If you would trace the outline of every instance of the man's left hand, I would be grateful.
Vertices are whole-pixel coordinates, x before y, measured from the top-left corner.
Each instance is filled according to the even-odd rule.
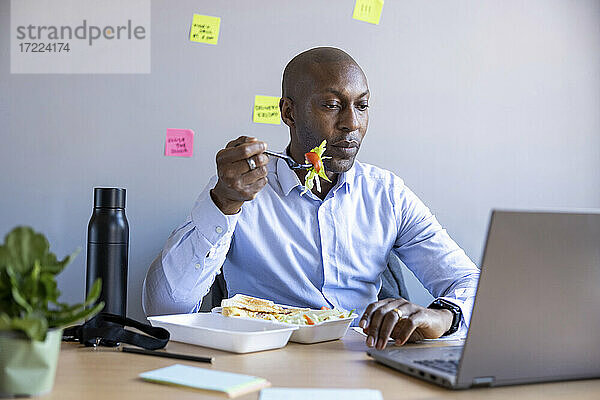
[[[403,298],[393,299],[389,298],[370,304],[366,309],[358,324],[368,336],[366,342],[368,347],[375,347],[380,350],[384,349],[390,337],[395,340],[396,345],[402,345],[406,343],[426,339],[439,338],[450,329],[454,315],[448,310],[429,309],[409,302]]]

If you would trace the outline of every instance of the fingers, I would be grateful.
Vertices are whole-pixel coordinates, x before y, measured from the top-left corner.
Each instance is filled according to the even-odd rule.
[[[399,314],[392,310],[392,312],[388,312],[384,317],[379,330],[377,342],[375,342],[375,347],[380,350],[384,349],[393,330],[400,318]]]
[[[240,160],[233,163],[233,168],[241,175],[253,171],[262,167],[265,167],[264,170],[266,171],[266,165],[269,163],[269,158],[266,154],[262,153],[250,157],[246,159]],[[250,167],[249,160],[254,161],[255,168],[251,170]],[[265,177],[266,173],[265,171]]]
[[[373,338],[372,341],[373,345],[380,349],[385,348],[391,332],[396,324],[402,317],[410,315],[413,311],[410,309],[414,306],[412,304],[403,299],[400,299],[389,303],[378,309],[374,314],[368,329],[368,334]],[[383,325],[385,321],[388,325]]]
[[[234,163],[241,160],[247,159],[255,155],[263,153],[267,148],[266,142],[259,141],[255,138],[242,137],[228,143],[226,147],[218,152],[216,158],[217,166]]]
[[[226,148],[236,147],[237,146],[244,143],[254,142],[258,140],[256,139],[258,138],[245,136],[241,136],[229,142],[226,146]]]
[[[249,185],[248,185],[247,189],[251,195],[251,196],[250,200],[254,198],[259,191],[268,183],[268,178],[264,177],[255,182]]]
[[[390,302],[394,300],[395,299],[387,298],[389,299],[385,299],[372,303],[366,308],[364,313],[359,322],[359,326],[363,328],[364,329],[368,328],[371,317],[371,314],[381,307]]]
[[[216,205],[226,214],[236,214],[241,208],[243,202],[254,199],[258,193],[267,183],[267,166],[269,159],[263,152],[267,149],[267,144],[253,137],[242,136],[231,141],[217,153],[216,158],[218,180],[216,185],[211,191],[211,196]]]
[[[369,332],[376,333],[379,329],[379,327],[385,315],[386,314],[391,311],[395,308],[400,308],[403,304],[408,303],[405,299],[389,299],[392,301],[389,301],[376,308],[374,308],[369,318],[368,323],[366,328]]]
[[[408,316],[410,317],[400,319],[393,330],[392,336],[395,340],[395,345],[403,345],[410,340],[411,341],[421,340],[425,337],[417,329],[422,326],[427,324],[427,317],[425,312],[418,311]]]

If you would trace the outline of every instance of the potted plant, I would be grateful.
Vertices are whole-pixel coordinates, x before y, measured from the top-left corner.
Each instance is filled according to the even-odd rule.
[[[96,281],[84,303],[71,306],[58,301],[60,294],[55,277],[76,257],[77,251],[60,261],[49,249],[49,244],[45,236],[28,227],[17,227],[6,235],[4,242],[0,247],[0,395],[33,395],[49,392],[53,387],[63,328],[74,323],[93,316],[104,307],[103,303],[94,304],[98,298],[101,290],[101,280]]]

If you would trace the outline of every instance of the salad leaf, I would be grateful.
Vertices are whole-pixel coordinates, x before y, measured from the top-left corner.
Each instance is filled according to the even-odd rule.
[[[305,178],[305,187],[301,194],[302,195],[312,190],[316,184],[317,191],[321,192],[320,180],[319,177],[324,179],[329,182],[331,182],[325,173],[324,168],[315,168],[315,165],[322,165],[322,160],[331,158],[332,157],[322,156],[326,149],[326,140],[323,140],[321,144],[317,147],[313,148],[309,153],[315,153],[317,156],[317,163],[311,162],[314,166],[307,170],[308,172]]]

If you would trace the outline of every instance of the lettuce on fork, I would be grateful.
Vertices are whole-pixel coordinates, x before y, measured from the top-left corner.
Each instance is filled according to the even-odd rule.
[[[313,166],[309,169],[305,179],[304,189],[301,193],[301,195],[313,189],[314,185],[316,185],[317,191],[321,192],[320,180],[319,176],[329,182],[331,182],[325,173],[325,171],[322,160],[331,158],[332,157],[322,156],[326,149],[326,140],[323,140],[319,146],[314,148],[309,152],[305,154],[305,159],[306,163],[311,163]]]

